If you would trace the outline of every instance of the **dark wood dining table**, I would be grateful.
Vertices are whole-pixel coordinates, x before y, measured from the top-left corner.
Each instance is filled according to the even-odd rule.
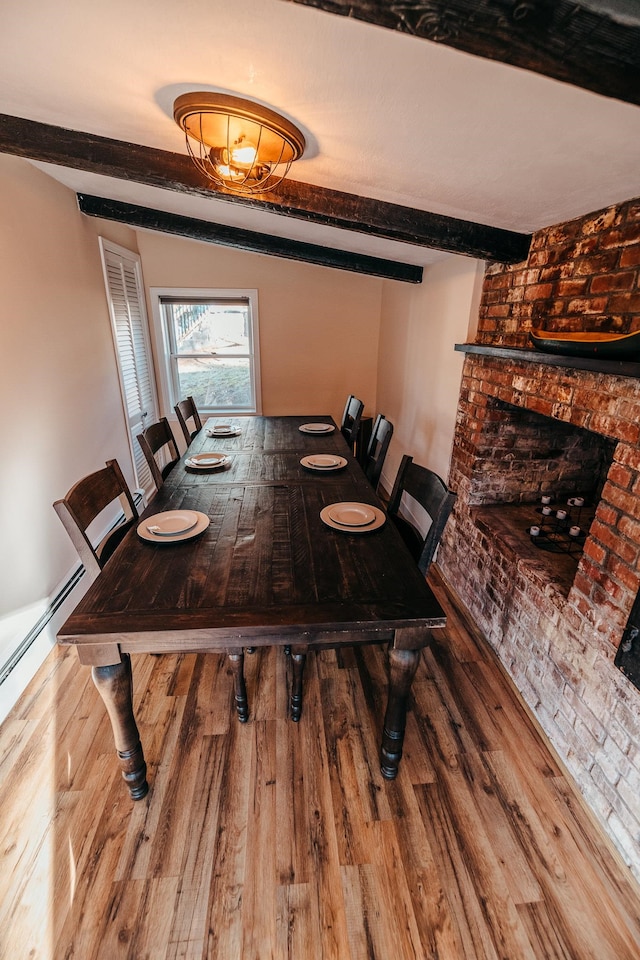
[[[401,757],[408,697],[421,650],[428,645],[431,629],[445,626],[444,613],[391,521],[364,533],[332,528],[319,517],[323,507],[347,501],[383,507],[330,416],[242,416],[228,420],[240,430],[237,436],[209,438],[207,431],[217,420],[208,421],[141,516],[142,521],[167,510],[200,511],[210,519],[201,535],[178,542],[146,542],[132,528],[57,635],[59,644],[76,645],[80,662],[92,667],[93,679],[109,713],[122,772],[133,799],[143,798],[148,790],[145,760],[133,711],[131,653],[226,652],[234,669],[235,696],[240,720],[249,714],[242,668],[245,648],[272,645],[287,646],[294,661],[289,715],[300,719],[304,661],[308,649],[378,642],[389,644],[389,689],[381,743],[381,772],[388,780],[396,777]],[[347,465],[336,471],[307,469],[300,460],[313,453],[343,456]],[[188,457],[210,451],[228,454],[226,466],[206,471],[188,467]],[[332,424],[331,434],[311,435],[299,431],[305,422]]]

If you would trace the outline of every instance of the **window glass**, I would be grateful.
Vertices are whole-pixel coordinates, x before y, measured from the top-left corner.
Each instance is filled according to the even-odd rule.
[[[164,295],[159,298],[165,331],[165,342],[168,347],[169,375],[172,404],[187,396],[193,396],[199,410],[206,412],[257,412],[258,406],[255,306],[251,297],[214,297],[172,296]]]
[[[250,409],[252,405],[250,368],[249,359],[228,357],[229,358],[190,357],[177,359],[178,392],[181,397],[193,396],[198,409]]]

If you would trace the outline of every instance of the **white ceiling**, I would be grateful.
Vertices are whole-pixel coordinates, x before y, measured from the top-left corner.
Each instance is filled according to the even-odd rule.
[[[509,66],[477,58],[438,44],[280,0],[112,0],[103,4],[77,0],[4,0],[0,36],[0,112],[184,154],[184,137],[171,116],[175,96],[190,90],[218,90],[258,100],[289,116],[304,132],[309,147],[291,170],[293,179],[489,225],[528,232],[640,195],[640,108]],[[412,263],[428,263],[444,254],[205,199],[41,164],[46,171],[74,189],[222,223]]]

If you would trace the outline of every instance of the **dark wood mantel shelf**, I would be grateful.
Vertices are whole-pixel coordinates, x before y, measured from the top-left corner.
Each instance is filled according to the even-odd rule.
[[[588,370],[601,373],[626,377],[640,378],[640,363],[636,362],[574,357],[563,356],[535,350],[530,348],[504,347],[483,344],[459,343],[455,345],[455,351],[521,362],[527,362],[578,369]]]

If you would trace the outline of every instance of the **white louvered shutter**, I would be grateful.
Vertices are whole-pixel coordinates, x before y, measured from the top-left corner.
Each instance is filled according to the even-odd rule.
[[[104,269],[114,337],[116,347],[123,400],[129,431],[132,455],[138,486],[143,488],[148,494],[155,489],[148,465],[136,438],[146,427],[157,419],[156,396],[139,260],[138,255],[101,240]]]

